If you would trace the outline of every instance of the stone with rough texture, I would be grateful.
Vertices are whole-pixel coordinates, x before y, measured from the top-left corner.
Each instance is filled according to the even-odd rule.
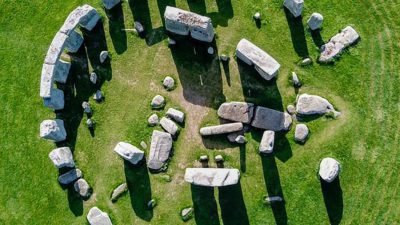
[[[160,124],[162,128],[173,136],[176,136],[178,134],[179,130],[178,126],[171,120],[165,117],[164,117],[160,119]]]
[[[316,95],[314,95],[303,94],[298,97],[296,107],[296,111],[298,114],[305,115],[321,115],[332,112],[336,114],[339,113],[335,111],[335,110],[331,103],[327,100],[326,99]]]
[[[296,113],[296,109],[294,105],[290,104],[289,104],[286,109],[289,114],[292,115]]]
[[[297,124],[295,130],[295,141],[302,143],[304,143],[308,137],[309,131],[308,127],[304,124]]]
[[[98,83],[97,82],[97,74],[94,72],[93,71],[90,75],[90,79],[89,77],[91,83],[94,84]]]
[[[234,185],[238,183],[240,178],[240,173],[238,169],[215,168],[187,168],[185,172],[185,176],[184,177],[185,181],[195,185],[213,187],[218,187],[225,186]]]
[[[208,161],[208,156],[207,155],[204,155],[200,156],[200,157],[199,161],[202,162]]]
[[[321,28],[323,21],[323,16],[319,13],[313,13],[310,17],[307,22],[308,25],[311,30],[316,30]]]
[[[244,144],[248,141],[247,140],[243,135],[239,135],[235,138],[235,142],[239,144]]]
[[[166,113],[166,115],[167,117],[172,119],[179,123],[183,123],[184,122],[185,114],[182,112],[173,108],[169,108]]]
[[[95,27],[99,19],[101,18],[99,13],[96,10],[96,9],[91,6],[87,4],[84,5],[80,7],[81,13],[81,15],[79,21],[80,26],[90,31]]]
[[[292,72],[292,79],[293,85],[295,88],[299,88],[302,84],[301,84],[300,80],[295,72]]]
[[[353,27],[349,26],[345,27],[342,31],[331,38],[330,41],[321,47],[321,53],[319,58],[319,62],[326,63],[332,62],[334,58],[340,54],[343,50],[352,44],[359,40],[360,37]]]
[[[175,80],[171,77],[170,76],[166,76],[163,81],[163,85],[166,90],[170,90],[174,89],[175,84]]]
[[[150,149],[148,164],[148,168],[152,169],[153,170],[160,170],[167,161],[169,159],[170,153],[172,146],[172,139],[171,134],[165,132],[154,130],[152,136],[151,142]]]
[[[66,39],[69,37],[65,34],[60,32],[57,32],[52,41],[47,52],[44,62],[46,63],[44,64],[52,64],[54,65],[59,60],[60,56],[62,53],[65,46]]]
[[[72,153],[69,147],[61,147],[53,150],[49,153],[49,157],[55,166],[56,167],[60,169],[62,168],[69,167],[73,168],[75,165],[75,164]]]
[[[231,133],[230,132],[227,136],[227,138],[230,142],[234,143],[237,141],[235,141],[237,137],[244,134],[243,130],[240,131]]]
[[[158,125],[159,121],[159,116],[158,118],[157,114],[152,114],[148,119],[148,125],[150,126],[154,126]]]
[[[291,12],[294,17],[298,17],[301,16],[303,10],[304,4],[304,0],[285,0],[284,2],[284,6]]]
[[[93,97],[94,100],[98,102],[99,102],[103,101],[104,97],[102,92],[101,90],[97,90]]]
[[[109,10],[113,8],[115,6],[121,2],[121,0],[102,0],[102,2],[105,8]]]
[[[217,113],[219,117],[225,119],[237,122],[247,123],[246,124],[250,123],[253,117],[254,108],[254,104],[250,103],[242,102],[228,102],[221,104],[219,108]]]
[[[259,152],[262,153],[272,153],[274,148],[274,146],[275,132],[270,130],[265,130],[267,131],[264,131],[260,144],[259,148]]]
[[[67,185],[77,180],[82,177],[82,173],[81,170],[77,169],[73,169],[59,176],[58,179],[59,183],[63,185]]]
[[[215,158],[215,162],[223,162],[224,160],[223,156],[222,155],[219,155],[215,156],[214,160]]]
[[[85,199],[89,198],[91,194],[91,189],[89,185],[85,179],[81,178],[76,181],[75,181],[74,185],[74,189],[79,195],[81,197]]]
[[[207,52],[209,55],[213,55],[215,51],[213,47],[209,47],[207,50]]]
[[[159,109],[164,107],[166,103],[165,99],[164,97],[160,95],[156,95],[152,100],[151,103],[151,107],[154,109]]]
[[[90,225],[112,225],[111,219],[110,218],[107,213],[106,213],[102,211],[98,208],[96,207],[92,207],[86,217]]]
[[[40,137],[45,139],[52,140],[55,142],[63,141],[65,140],[67,135],[64,126],[64,121],[59,119],[54,119],[56,120],[44,120],[40,125]]]
[[[82,106],[84,113],[88,114],[92,114],[92,111],[89,103],[85,101],[83,103],[82,101]]]
[[[237,123],[231,123],[213,126],[203,127],[200,130],[200,134],[203,136],[214,135],[230,133],[242,130],[243,128],[243,124],[239,122],[235,122]]]
[[[147,204],[147,208],[150,210],[154,208],[157,204],[157,201],[155,199],[151,199]]]
[[[104,63],[108,57],[109,55],[108,51],[101,51],[99,57],[100,63]]]
[[[325,181],[329,183],[336,179],[339,174],[340,170],[340,163],[336,160],[332,158],[328,157],[326,158],[324,158],[320,163],[319,172],[319,176]]]
[[[116,202],[120,196],[122,196],[126,191],[127,193],[128,189],[127,183],[122,183],[124,184],[121,184],[116,188],[113,190],[111,197],[111,201],[113,202]]]
[[[93,129],[95,125],[95,121],[91,118],[89,118],[86,120],[86,124],[89,129]]]
[[[60,110],[64,108],[65,103],[64,96],[64,92],[61,90],[53,88],[51,91],[51,96],[48,98],[43,98],[43,102],[45,107],[55,110]]]
[[[268,81],[277,76],[279,71],[280,65],[276,60],[264,51],[252,43],[245,39],[241,39],[237,46],[236,51],[236,56],[244,62],[249,65],[254,65],[255,70],[266,80]]]
[[[83,43],[84,40],[81,34],[80,34],[75,31],[71,31],[69,35],[67,39],[66,38],[65,46],[66,50],[71,53],[76,53],[79,49]]]
[[[115,146],[114,151],[115,152],[124,159],[134,165],[135,165],[142,160],[144,156],[144,152],[140,150],[136,147],[126,142],[120,142]]]
[[[147,147],[147,146],[146,142],[142,141],[141,140],[140,144],[143,149],[146,149]]]
[[[191,207],[183,209],[182,209],[181,213],[181,217],[183,221],[188,221],[192,216],[194,211],[195,210]]]
[[[257,108],[256,106],[254,118],[251,125],[256,128],[274,131],[285,131],[289,130],[292,122],[292,120],[289,114],[271,109],[259,106]]]
[[[283,200],[284,199],[280,196],[273,196],[269,197],[266,197],[264,201],[266,202],[264,203],[271,204],[275,202],[282,202]]]
[[[312,62],[311,58],[306,58],[302,60],[301,65],[304,66],[308,66],[312,64]]]
[[[139,36],[142,37],[144,36],[145,32],[144,26],[138,21],[135,21],[134,24],[134,28]]]

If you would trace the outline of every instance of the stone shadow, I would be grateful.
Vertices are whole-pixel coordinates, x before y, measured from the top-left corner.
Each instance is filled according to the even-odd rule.
[[[249,220],[244,200],[240,182],[237,184],[218,188],[219,192],[219,202],[221,210],[221,214],[222,220],[224,225],[249,225]]]
[[[231,0],[216,0],[217,5],[218,9],[218,12],[215,12],[207,13],[207,9],[206,4],[204,0],[187,0],[187,1],[190,11],[198,14],[206,16],[211,18],[214,27],[218,26],[222,26],[224,27],[228,26],[228,23],[229,19],[233,18],[234,14],[232,5]]]
[[[105,9],[106,14],[109,19],[109,31],[112,41],[115,50],[117,54],[121,54],[127,50],[127,37],[125,29],[124,16],[122,5],[122,3],[119,3],[111,9],[109,10]]]
[[[204,0],[187,0],[187,1],[189,8],[190,11],[201,15],[206,15],[207,11],[206,4]]]
[[[130,198],[133,210],[138,217],[146,221],[150,221],[153,216],[153,210],[148,208],[147,204],[152,198],[151,183],[150,185],[149,173],[146,165],[146,161],[144,158],[139,164],[135,166],[128,162],[124,160],[124,170]]]
[[[71,211],[74,215],[75,217],[82,216],[83,214],[83,200],[78,196],[77,195],[72,184],[68,188],[68,204]]]
[[[310,30],[311,36],[314,43],[319,49],[326,43],[324,42],[320,32],[320,29],[316,29],[318,30]]]
[[[303,25],[302,18],[302,16],[296,17],[296,19],[286,7],[284,7],[283,6],[286,17],[290,31],[293,46],[295,51],[300,57],[304,58],[309,57],[309,54],[306,40],[305,35],[305,29]]]
[[[218,225],[220,224],[217,205],[214,195],[214,187],[197,186],[192,184],[191,189],[194,212],[195,221],[197,225]]]
[[[162,20],[163,25],[165,28],[165,22],[164,15],[166,7],[169,6],[175,7],[176,5],[176,4],[175,0],[157,0],[157,3],[159,11],[160,17]]]
[[[335,225],[336,225],[340,224],[343,214],[343,195],[340,183],[340,180],[338,176],[335,180],[330,183],[329,183],[325,181],[320,178],[320,180],[321,188],[327,212],[329,218],[330,224]]]

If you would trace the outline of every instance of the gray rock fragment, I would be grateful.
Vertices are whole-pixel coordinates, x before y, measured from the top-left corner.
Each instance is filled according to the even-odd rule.
[[[219,108],[217,113],[219,117],[225,119],[237,122],[247,123],[247,124],[251,122],[252,118],[253,118],[254,104],[250,103],[242,102],[227,102],[222,104],[221,104]]]
[[[262,153],[271,153],[273,152],[275,136],[275,132],[273,131],[267,130],[265,131],[264,131],[260,144],[259,148],[259,152]]]
[[[53,150],[49,153],[49,157],[55,166],[56,167],[59,169],[67,167],[73,168],[75,165],[75,164],[72,153],[69,147],[61,147]]]
[[[63,185],[67,185],[77,180],[82,177],[82,173],[81,170],[77,169],[73,169],[59,176],[58,179],[59,183]]]
[[[52,140],[55,142],[65,141],[67,135],[64,126],[64,121],[59,119],[54,119],[56,120],[44,120],[40,125],[40,137],[45,139]]]

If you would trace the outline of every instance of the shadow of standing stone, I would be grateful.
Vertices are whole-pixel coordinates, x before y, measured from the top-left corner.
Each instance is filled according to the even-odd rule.
[[[219,202],[221,210],[221,214],[222,220],[224,225],[249,225],[249,219],[247,214],[247,210],[244,202],[243,195],[241,187],[240,182],[237,184],[218,188],[219,192]]]
[[[191,187],[192,198],[194,209],[195,220],[197,225],[220,225],[217,206],[216,201],[214,195],[214,188],[212,187],[197,186],[192,184]]]
[[[343,214],[343,195],[342,190],[340,184],[340,180],[338,176],[335,180],[330,183],[329,183],[325,181],[320,178],[320,180],[321,188],[324,200],[330,223],[333,225],[337,225],[340,224]]]

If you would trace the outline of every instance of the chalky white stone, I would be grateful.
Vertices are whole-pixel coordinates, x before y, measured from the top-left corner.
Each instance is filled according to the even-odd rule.
[[[273,151],[274,146],[275,132],[273,131],[267,130],[265,131],[264,131],[260,144],[259,148],[259,152],[262,153],[272,153]]]
[[[304,124],[297,124],[295,130],[295,141],[302,143],[304,143],[308,137],[309,131],[308,127]]]
[[[166,103],[165,99],[164,97],[160,95],[156,95],[152,100],[151,103],[151,107],[154,109],[159,109],[164,107]]]
[[[300,80],[295,72],[292,72],[292,76],[293,86],[297,88],[301,86],[301,84]]]
[[[248,123],[246,124],[250,123],[253,117],[254,108],[254,104],[250,103],[242,102],[227,102],[222,104],[221,104],[219,108],[217,113],[219,117],[225,119],[237,122]]]
[[[59,183],[63,185],[67,185],[82,177],[82,173],[81,170],[77,169],[73,169],[59,176],[58,179]]]
[[[134,165],[135,165],[140,162],[143,158],[144,156],[144,152],[140,150],[136,147],[126,142],[120,142],[115,146],[114,150],[117,154],[125,160],[129,162]]]
[[[336,160],[332,158],[328,157],[326,158],[324,158],[320,163],[319,171],[319,175],[321,178],[322,179],[327,182],[330,183],[336,179],[339,174],[340,170],[340,163]]]
[[[185,114],[182,112],[173,108],[169,108],[166,113],[166,115],[167,117],[172,119],[179,123],[183,123],[184,122]]]
[[[261,19],[261,14],[258,12],[256,12],[253,17],[254,19],[259,20]]]
[[[56,142],[62,141],[66,139],[66,131],[64,127],[64,121],[59,119],[54,119],[56,120],[44,120],[40,125],[40,137],[46,139],[52,140]]]
[[[218,187],[225,186],[234,185],[238,183],[240,178],[240,173],[238,169],[215,168],[187,168],[185,172],[185,176],[184,177],[185,181],[195,185],[213,187]]]
[[[304,4],[304,0],[285,0],[284,2],[284,6],[291,12],[294,17],[298,17],[301,16],[303,9]]]
[[[60,169],[63,168],[67,167],[71,167],[71,168],[75,166],[75,164],[72,153],[69,147],[61,147],[53,150],[49,153],[49,157],[55,166],[56,167]]]
[[[321,28],[323,21],[323,16],[319,13],[313,13],[310,17],[307,22],[308,25],[311,30],[316,30]]]
[[[148,164],[148,168],[154,170],[160,170],[167,161],[169,159],[171,148],[172,150],[172,138],[171,134],[165,132],[154,130],[152,136],[151,142],[150,149]]]
[[[331,112],[338,114],[335,110],[331,103],[327,100],[326,99],[316,95],[314,95],[303,94],[298,97],[296,107],[296,111],[298,114],[305,115],[322,115]]]
[[[261,129],[269,130],[274,131],[285,131],[289,130],[292,123],[292,120],[289,114],[275,110],[271,109],[265,107],[257,106],[255,110],[255,113],[254,118],[251,124],[254,127]]]
[[[166,76],[163,81],[163,85],[166,90],[171,90],[173,89],[175,84],[175,80],[171,77],[170,76]]]
[[[86,217],[90,225],[112,225],[111,219],[110,218],[107,213],[106,213],[102,211],[98,208],[96,207],[92,207]]]
[[[179,129],[177,125],[171,120],[165,117],[164,117],[160,119],[160,124],[162,128],[173,136],[176,136],[178,133]]]
[[[231,123],[213,126],[203,127],[200,130],[200,134],[203,136],[214,135],[230,133],[242,130],[243,128],[243,124],[239,122],[235,122],[237,123]]]
[[[159,119],[157,115],[158,114],[153,114],[148,118],[148,122],[149,126],[155,126],[159,123]]]

